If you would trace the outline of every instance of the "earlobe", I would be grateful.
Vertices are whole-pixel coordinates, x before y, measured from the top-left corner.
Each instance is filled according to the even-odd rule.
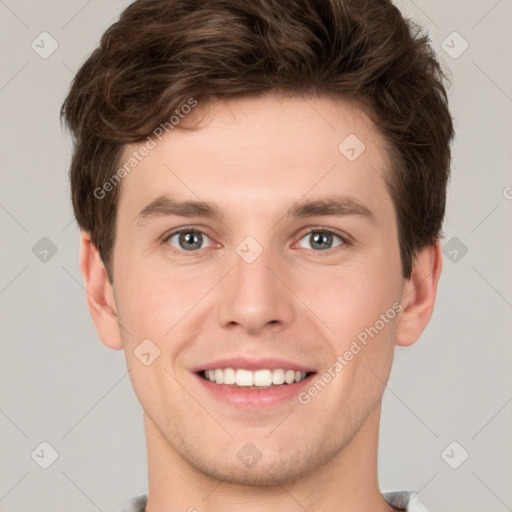
[[[401,301],[403,308],[398,320],[396,344],[400,346],[410,346],[417,341],[430,320],[433,311],[437,289],[442,267],[442,255],[440,242],[438,241],[434,244],[426,247],[419,252],[415,258],[412,273],[405,285]]]
[[[115,301],[112,284],[109,282],[106,271],[97,249],[91,239],[89,233],[83,232],[81,240],[80,268],[84,280],[86,292],[86,297],[90,314],[95,325],[99,337],[103,344],[112,349],[118,350],[123,348],[118,321]]]

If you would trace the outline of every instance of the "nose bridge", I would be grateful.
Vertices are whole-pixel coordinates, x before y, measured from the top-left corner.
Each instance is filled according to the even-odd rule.
[[[256,246],[254,240],[246,240],[237,247],[236,251],[237,255],[234,259],[234,263],[233,276],[238,288],[238,293],[254,292],[269,294],[276,284],[272,282],[275,278],[269,268],[272,268],[272,264],[276,265],[276,259],[267,244],[264,250],[262,246]]]
[[[248,331],[255,332],[269,324],[289,324],[293,316],[293,306],[290,295],[283,283],[276,277],[281,266],[277,255],[272,253],[270,243],[263,245],[258,242],[252,237],[246,237],[236,248],[233,258],[233,267],[223,284],[218,311],[218,319],[221,325],[238,324]]]

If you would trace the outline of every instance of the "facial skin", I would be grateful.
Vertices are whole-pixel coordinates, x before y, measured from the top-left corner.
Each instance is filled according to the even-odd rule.
[[[381,399],[391,366],[395,344],[406,346],[415,342],[430,319],[441,268],[440,243],[420,251],[410,280],[402,276],[395,211],[383,178],[390,172],[384,141],[369,119],[356,106],[326,98],[285,97],[274,93],[260,97],[215,102],[206,110],[199,105],[181,124],[192,127],[201,119],[201,127],[189,130],[174,129],[122,180],[113,265],[113,286],[108,282],[101,260],[87,233],[83,233],[81,267],[86,284],[90,310],[102,342],[113,349],[124,349],[131,380],[144,411],[148,454],[149,488],[148,512],[187,511],[191,506],[201,511],[234,511],[393,511],[380,495],[377,478],[377,446]],[[193,370],[218,359],[240,356],[255,359],[265,357],[286,359],[315,369],[317,378],[342,356],[361,332],[373,325],[397,302],[402,308],[307,405],[294,398],[275,406],[239,408],[210,394]],[[289,217],[285,214],[292,205],[334,196],[348,198],[372,212],[371,218],[362,214]],[[152,202],[165,196],[176,201],[202,201],[215,204],[223,218],[155,214],[137,217]],[[177,235],[167,238],[172,230],[184,227],[204,233],[199,250],[187,251]],[[349,134],[356,134],[367,148],[355,161],[349,161],[337,148]],[[146,367],[133,353],[144,339],[150,339],[160,350],[159,358]],[[235,249],[250,236],[264,249],[254,262],[248,264]],[[236,455],[250,441],[263,455],[253,467],[246,467]],[[315,246],[314,235],[323,230],[338,232],[347,242],[335,235]],[[140,145],[126,147],[127,155]]]

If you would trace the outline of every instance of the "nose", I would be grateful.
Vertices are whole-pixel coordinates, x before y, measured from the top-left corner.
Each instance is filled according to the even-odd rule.
[[[265,330],[276,332],[291,325],[294,317],[293,295],[286,285],[286,278],[276,259],[271,256],[270,251],[264,250],[255,261],[250,264],[236,253],[234,257],[234,267],[224,280],[219,291],[220,299],[217,312],[219,324],[224,328],[239,329],[248,334],[256,335]]]

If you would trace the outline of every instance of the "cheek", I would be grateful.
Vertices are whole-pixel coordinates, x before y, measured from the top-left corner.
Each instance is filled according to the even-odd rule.
[[[183,348],[183,342],[173,343],[176,338],[195,337],[189,321],[190,309],[197,300],[198,290],[187,288],[177,275],[163,277],[152,269],[140,265],[138,272],[125,273],[121,291],[119,291],[119,318],[125,328],[123,335],[125,346],[125,358],[134,390],[145,410],[156,415],[161,404],[169,400],[171,396],[174,403],[186,402],[186,396],[180,391],[180,387],[172,377],[175,373],[174,363],[178,351]]]
[[[159,268],[146,263],[126,260],[121,266],[116,299],[120,320],[131,335],[129,342],[132,346],[147,338],[153,339],[160,347],[162,351],[168,350],[170,338],[189,330],[189,335],[193,335],[195,330],[193,319],[199,314],[203,314],[203,309],[197,306],[202,303],[206,293],[213,288],[219,277],[212,266],[209,270],[193,270],[178,267],[170,268]]]
[[[300,297],[304,297],[304,301],[310,308],[334,333],[330,333],[342,346],[367,328],[372,327],[377,321],[378,327],[382,327],[381,315],[385,315],[384,319],[386,328],[381,330],[389,330],[397,313],[392,305],[400,298],[400,281],[399,276],[388,268],[382,268],[375,262],[365,262],[358,264],[353,264],[337,268],[324,269],[309,277],[307,281],[301,283]]]

